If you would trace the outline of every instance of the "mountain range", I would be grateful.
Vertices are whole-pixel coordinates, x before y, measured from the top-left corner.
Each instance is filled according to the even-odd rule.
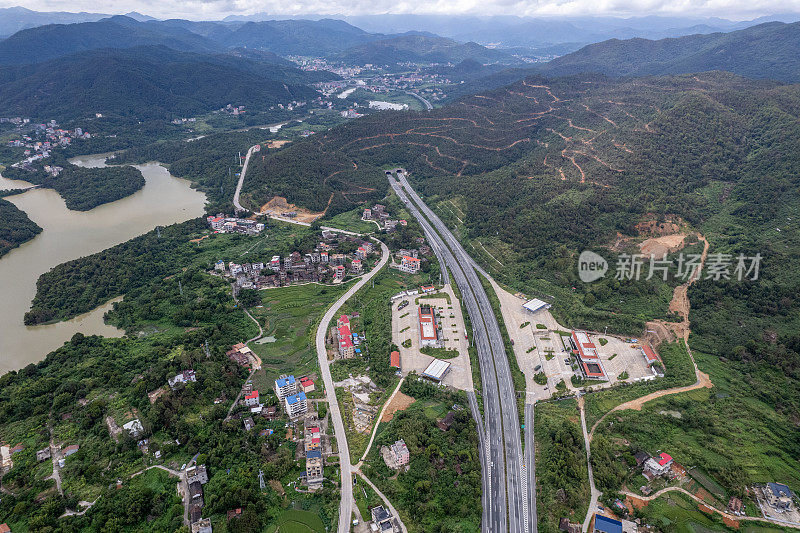
[[[261,109],[280,103],[314,98],[319,94],[306,84],[316,75],[283,65],[271,65],[232,55],[181,52],[164,47],[147,46],[124,49],[105,49],[86,51],[32,65],[0,67],[0,116],[19,115],[43,117],[82,118],[98,113],[143,119],[189,116],[233,103],[252,109]]]
[[[538,49],[554,45],[571,45],[567,51],[576,50],[583,45],[615,38],[620,39],[641,38],[658,39],[688,35],[733,31],[771,21],[792,22],[800,20],[800,15],[796,13],[779,14],[747,21],[734,21],[716,17],[647,16],[628,18],[604,16],[566,16],[560,17],[441,15],[391,14],[349,16],[308,14],[300,16],[284,16],[266,13],[257,13],[250,15],[233,15],[219,21],[192,22],[188,21],[169,21],[204,36],[214,39],[225,36],[243,26],[253,22],[257,25],[244,29],[239,39],[252,39],[254,43],[262,39],[258,34],[268,28],[276,32],[303,37],[309,22],[329,21],[327,25],[335,41],[351,31],[341,26],[337,28],[330,24],[333,19],[360,28],[361,33],[387,36],[412,32],[433,34],[463,42],[475,42],[480,44],[508,48],[518,47]],[[96,13],[37,12],[19,7],[0,9],[0,36],[12,34],[23,29],[50,24],[62,24],[97,21],[112,15]],[[127,16],[138,21],[153,21],[157,19],[132,11]],[[296,28],[287,30],[288,21],[294,21]],[[362,43],[351,41],[346,47],[355,46]],[[236,46],[244,46],[245,42],[239,42]]]
[[[385,64],[394,64],[405,61],[448,62],[456,63],[468,58],[483,62],[517,62],[510,55],[472,43],[464,44],[434,35],[414,33],[399,35],[387,35],[367,32],[340,20],[327,19],[315,20],[279,20],[239,23],[194,22],[186,20],[140,21],[128,16],[114,16],[99,21],[70,24],[53,24],[22,30],[0,42],[0,65],[18,65],[35,63],[84,51],[105,48],[128,48],[140,46],[166,46],[180,51],[205,53],[226,52],[232,49],[253,50],[278,56],[302,55],[323,56],[351,62]]]
[[[705,35],[694,35],[653,41],[643,39],[611,40],[587,46],[577,51],[555,59],[540,67],[539,72],[548,76],[561,76],[589,72],[617,76],[634,76],[676,74],[718,70],[726,71],[752,78],[768,78],[786,82],[800,82],[800,23],[770,22],[728,33],[716,33]]]

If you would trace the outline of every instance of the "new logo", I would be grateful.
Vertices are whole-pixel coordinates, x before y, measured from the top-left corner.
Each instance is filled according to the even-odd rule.
[[[591,283],[603,277],[608,269],[608,263],[603,257],[596,253],[585,249],[580,255],[578,261],[578,272],[580,280],[586,283]]]

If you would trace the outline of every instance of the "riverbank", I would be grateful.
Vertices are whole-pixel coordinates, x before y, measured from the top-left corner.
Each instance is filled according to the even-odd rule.
[[[61,263],[98,252],[147,232],[158,226],[165,226],[198,217],[204,213],[205,195],[192,188],[189,181],[174,177],[162,166],[156,163],[135,166],[145,177],[145,186],[128,197],[86,211],[70,211],[58,193],[50,189],[38,188],[5,199],[25,214],[44,231],[0,258],[0,294],[5,302],[0,308],[0,375],[36,362],[77,333],[119,336],[122,332],[103,322],[103,315],[111,306],[110,302],[86,314],[68,321],[42,326],[28,327],[23,324],[23,317],[36,293],[36,284],[40,275]],[[104,165],[109,153],[71,159],[77,165],[98,167]],[[0,177],[0,190],[31,187],[30,183]]]

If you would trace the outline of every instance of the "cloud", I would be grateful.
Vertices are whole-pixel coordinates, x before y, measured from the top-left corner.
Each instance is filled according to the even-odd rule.
[[[4,0],[0,0],[0,7],[19,5],[38,11],[83,11],[107,13],[124,13],[133,10],[161,18],[174,17],[194,19],[218,19],[231,14],[249,14],[263,12],[278,15],[320,14],[325,15],[360,15],[392,13],[403,14],[460,14],[483,15],[560,16],[580,16],[593,15],[630,16],[660,15],[671,16],[716,16],[732,19],[747,19],[769,14],[800,12],[800,0],[493,0],[266,0],[100,0]]]

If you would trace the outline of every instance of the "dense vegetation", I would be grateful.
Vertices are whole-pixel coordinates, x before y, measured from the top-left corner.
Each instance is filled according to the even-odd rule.
[[[239,168],[238,153],[245,154],[250,147],[267,139],[270,135],[258,129],[240,132],[213,134],[188,142],[183,140],[165,141],[137,146],[118,154],[109,161],[114,164],[127,163],[144,163],[150,161],[157,161],[165,165],[172,175],[188,179],[206,193],[209,201],[208,212],[230,211],[232,207],[231,201],[238,179]]]
[[[731,72],[752,78],[765,78],[794,83],[800,81],[800,64],[796,52],[800,39],[800,23],[769,22],[728,33],[697,34],[654,41],[638,38],[624,40],[614,39],[587,46],[579,50],[555,59],[542,66],[538,71],[549,76],[559,76],[590,72],[618,76],[632,76],[677,74],[717,70]]]
[[[129,48],[139,46],[168,46],[175,49],[199,52],[207,52],[213,50],[213,45],[201,36],[178,28],[171,28],[167,25],[150,25],[142,24],[129,17],[119,16],[98,21],[75,24],[51,24],[22,30],[0,42],[0,65],[15,65],[36,63],[83,51],[107,48]]]
[[[579,423],[577,405],[574,399],[565,400],[537,404],[535,412],[536,471],[539,530],[545,533],[553,533],[559,530],[559,522],[562,517],[566,517],[573,523],[582,523],[590,495],[583,437]]]
[[[503,51],[489,49],[475,43],[469,43],[463,44],[446,38],[414,34],[407,34],[399,36],[367,43],[346,50],[337,57],[347,63],[356,64],[393,65],[404,62],[455,63],[468,59],[483,63],[500,61],[509,62],[514,60]]]
[[[5,177],[26,181],[56,190],[65,200],[67,208],[73,210],[86,211],[103,204],[115,201],[134,193],[145,185],[145,180],[141,172],[136,168],[129,166],[90,168],[78,166],[70,163],[58,154],[44,160],[32,171],[10,168],[4,171]],[[52,166],[59,166],[63,169],[57,176],[53,176],[42,168],[45,163]]]
[[[57,117],[61,120],[85,118],[100,113],[110,116],[134,117],[138,119],[169,118],[191,116],[221,108],[229,104],[245,106],[248,110],[265,110],[278,104],[286,104],[294,100],[311,100],[319,95],[313,88],[298,83],[304,76],[293,68],[261,68],[259,63],[238,57],[180,52],[162,47],[137,47],[139,48],[91,50],[29,66],[0,68],[0,114],[42,117]],[[290,77],[287,71],[296,71]]]
[[[116,266],[116,279],[127,279],[125,300],[116,304],[108,319],[131,334],[118,340],[78,335],[43,361],[0,377],[0,433],[5,441],[23,444],[24,450],[14,454],[14,468],[2,477],[4,492],[0,507],[0,519],[15,529],[79,531],[85,530],[176,531],[182,527],[183,506],[175,495],[175,478],[155,469],[130,479],[131,475],[153,464],[164,464],[176,470],[194,456],[209,467],[210,482],[204,487],[204,515],[212,518],[221,531],[260,531],[280,519],[289,503],[277,492],[276,483],[286,490],[305,471],[295,459],[295,444],[278,435],[285,422],[258,420],[256,430],[246,433],[239,418],[224,421],[231,401],[238,393],[248,373],[224,356],[231,345],[256,335],[256,326],[233,301],[228,283],[205,272],[210,257],[238,257],[253,246],[253,239],[229,235],[207,238],[200,244],[180,243],[199,234],[197,221],[162,229],[162,236],[174,249],[192,250],[172,257],[178,266],[169,277],[158,260],[162,247],[151,234],[135,242],[137,253],[155,260],[151,270],[138,268],[125,247],[105,251],[104,260]],[[330,526],[339,504],[334,486],[328,483],[320,494],[293,493],[294,508],[307,510],[321,526]],[[58,496],[53,481],[44,479],[52,470],[51,462],[36,463],[35,452],[46,446],[52,436],[57,444],[80,444],[80,451],[67,458],[61,473],[64,496]],[[114,435],[111,422],[119,426],[133,418],[141,419],[148,442],[146,451],[124,432]],[[86,261],[84,285],[112,283],[96,257]],[[183,369],[195,369],[197,381],[171,390],[165,381]],[[85,515],[59,519],[65,508],[76,509],[78,500],[98,501]],[[276,247],[264,252],[281,251],[289,236],[276,229],[273,233]],[[241,507],[244,514],[232,524],[225,521],[226,512]],[[273,483],[264,491],[258,487],[259,470]],[[264,402],[275,404],[278,400],[264,389]],[[275,429],[275,435],[260,437],[261,429]],[[326,470],[326,476],[335,480],[335,472]],[[274,316],[266,311],[262,318],[268,321]]]
[[[32,239],[43,230],[38,225],[29,219],[25,213],[17,208],[14,204],[0,197],[0,257],[14,248],[27,241]]]
[[[365,472],[399,510],[410,532],[452,532],[465,533],[480,530],[481,516],[481,472],[475,423],[470,414],[466,397],[463,393],[452,393],[441,390],[412,376],[403,383],[400,391],[415,398],[416,402],[407,410],[395,413],[392,421],[381,427],[369,455]],[[380,446],[391,444],[403,438],[410,451],[410,469],[397,475],[384,464],[379,452]],[[453,426],[445,433],[436,426],[436,419],[444,417],[453,405],[458,405]]]

